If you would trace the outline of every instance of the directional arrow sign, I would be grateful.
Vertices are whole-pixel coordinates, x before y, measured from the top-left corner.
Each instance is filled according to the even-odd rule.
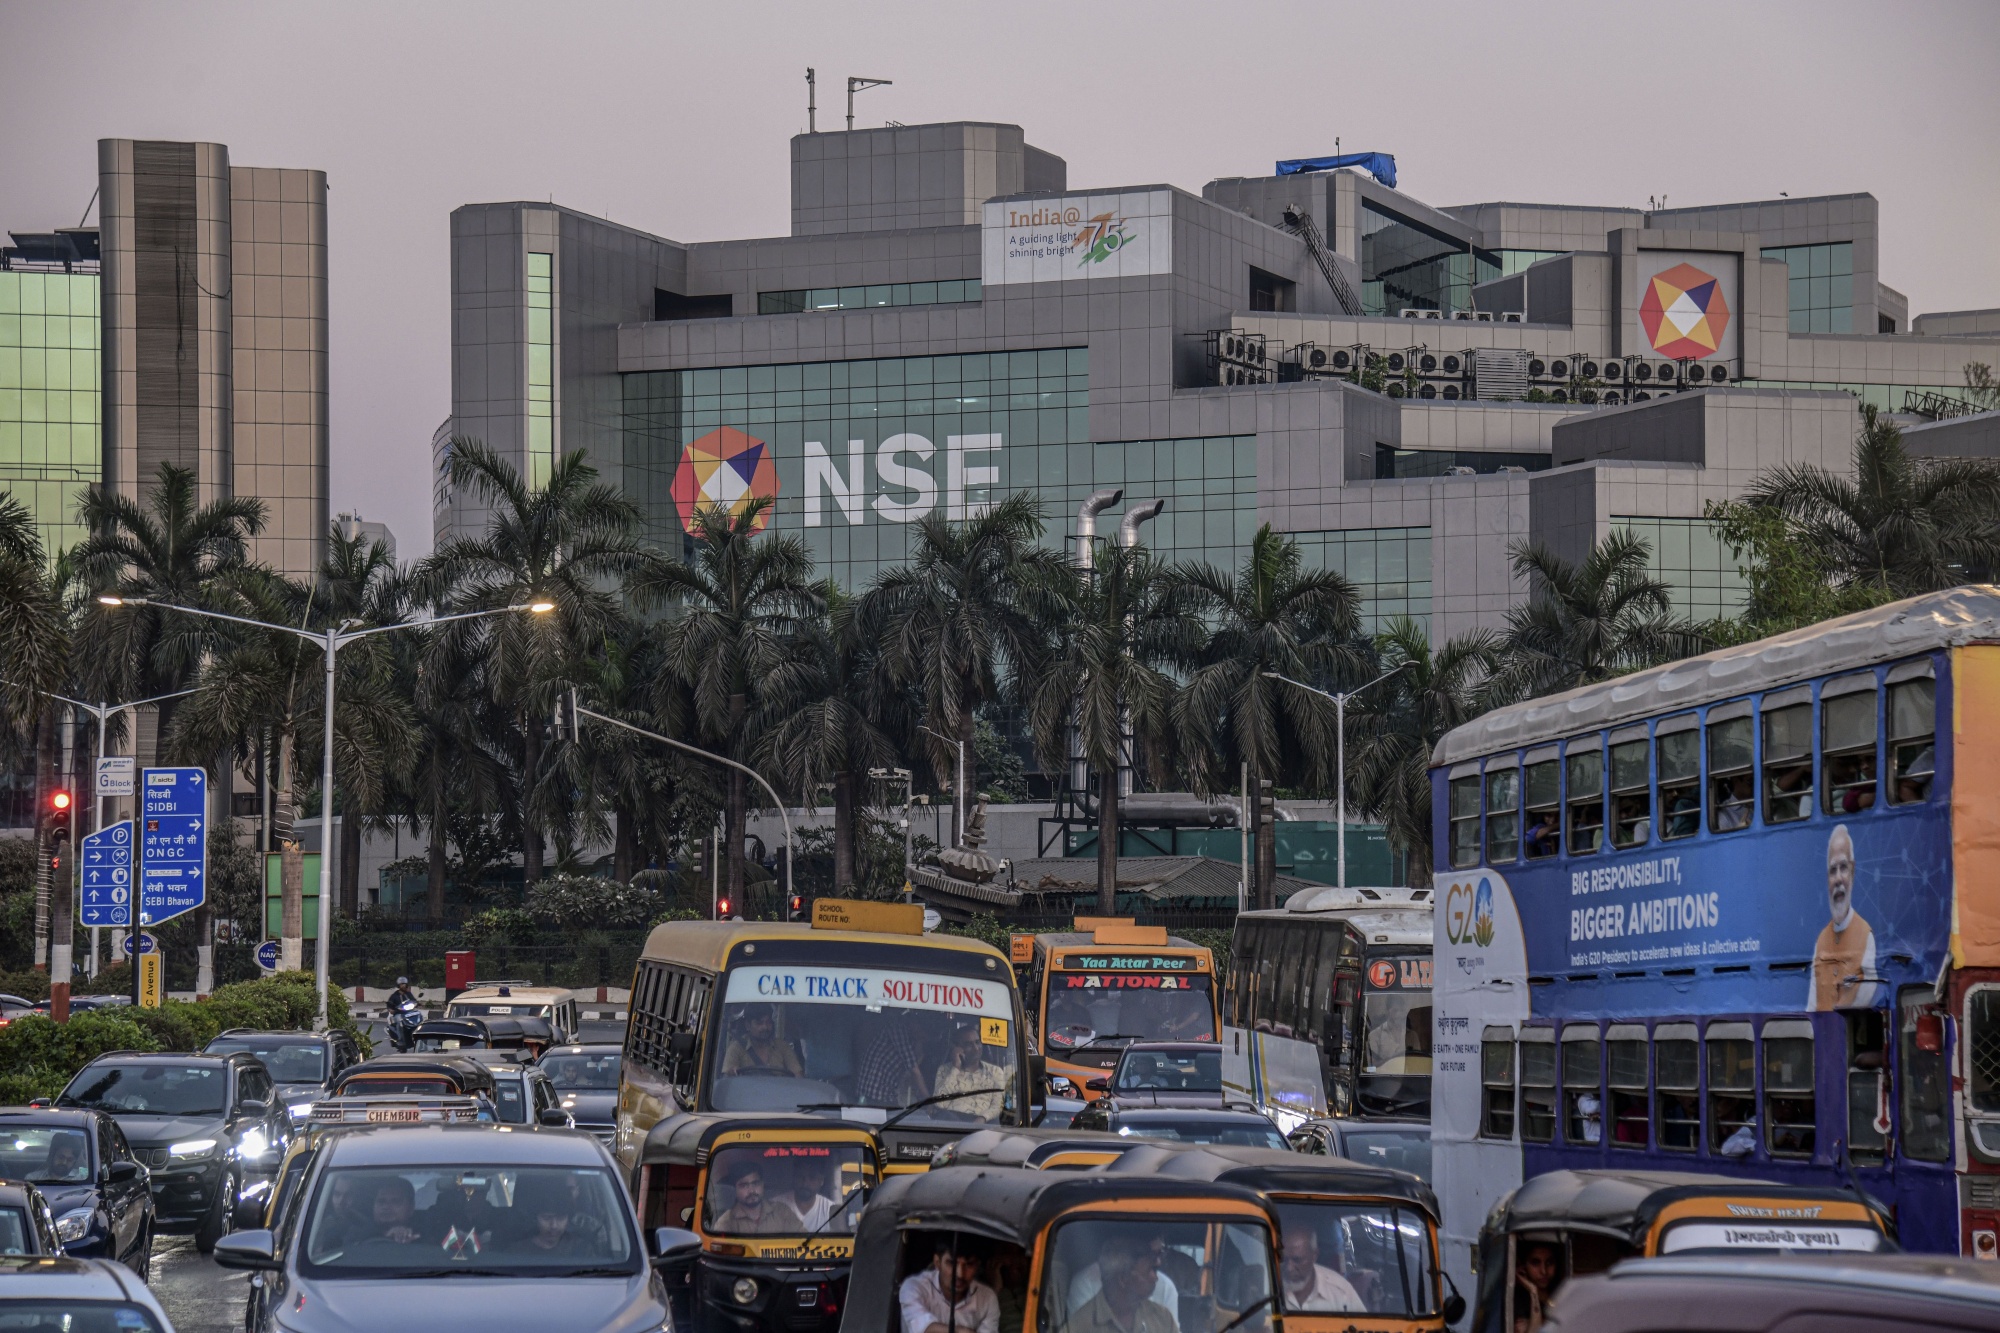
[[[139,924],[155,925],[200,907],[206,898],[207,782],[201,767],[145,768],[140,786],[139,847]]]
[[[82,886],[79,904],[79,922],[86,926],[129,927],[133,872],[133,821],[120,822],[83,838],[79,848],[82,877]]]

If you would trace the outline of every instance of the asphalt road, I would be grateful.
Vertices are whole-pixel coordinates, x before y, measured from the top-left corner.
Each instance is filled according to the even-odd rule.
[[[223,1269],[197,1253],[192,1235],[157,1236],[153,1244],[150,1286],[167,1313],[177,1333],[231,1333],[242,1328],[250,1274]]]

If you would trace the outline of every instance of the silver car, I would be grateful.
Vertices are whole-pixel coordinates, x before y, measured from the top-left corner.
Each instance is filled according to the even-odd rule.
[[[344,1129],[330,1134],[273,1229],[239,1232],[219,1242],[214,1257],[224,1267],[262,1271],[264,1279],[245,1324],[252,1333],[399,1333],[434,1333],[441,1328],[472,1328],[488,1333],[668,1333],[672,1322],[657,1265],[686,1258],[700,1243],[693,1233],[663,1228],[643,1238],[612,1158],[592,1136],[574,1133],[526,1133],[499,1124]]]
[[[72,1333],[76,1330],[114,1329],[121,1333],[175,1333],[171,1321],[143,1281],[125,1266],[107,1260],[18,1255],[0,1256],[0,1327],[16,1333]]]

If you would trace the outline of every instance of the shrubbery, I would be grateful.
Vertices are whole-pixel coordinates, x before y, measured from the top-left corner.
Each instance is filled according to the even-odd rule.
[[[79,1069],[99,1055],[116,1050],[197,1051],[226,1029],[307,1030],[317,1019],[317,997],[312,973],[294,972],[221,987],[211,998],[191,1002],[167,999],[159,1009],[122,1007],[75,1013],[65,1025],[39,1015],[20,1018],[0,1030],[0,1104],[17,1105],[37,1096],[55,1097]],[[329,991],[329,1025],[350,1032],[365,1053],[370,1049],[367,1037],[354,1026],[346,997],[333,989]]]

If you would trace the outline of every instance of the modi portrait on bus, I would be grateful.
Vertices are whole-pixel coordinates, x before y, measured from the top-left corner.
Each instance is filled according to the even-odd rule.
[[[1848,827],[1844,824],[1834,827],[1827,846],[1826,874],[1829,921],[1819,934],[1813,952],[1807,1009],[1818,1011],[1871,1006],[1875,992],[1876,953],[1872,927],[1854,910],[1855,848]]]

